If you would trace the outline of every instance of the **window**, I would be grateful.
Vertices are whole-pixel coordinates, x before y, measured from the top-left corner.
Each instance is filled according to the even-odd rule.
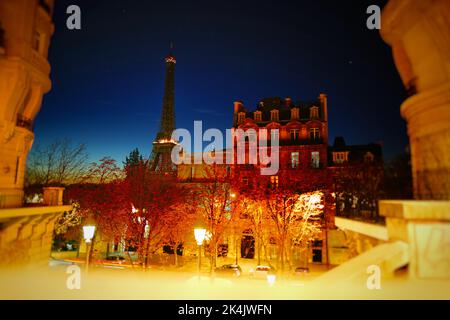
[[[46,50],[45,45],[47,43],[47,39],[46,34],[36,30],[33,37],[32,42],[32,49],[33,49],[38,53],[41,55],[44,55]]]
[[[244,112],[240,112],[239,114],[238,112],[238,124],[242,124],[245,120],[245,114]]]
[[[364,162],[369,163],[373,162],[374,160],[374,156],[371,152],[367,152],[364,156]]]
[[[272,129],[274,130],[270,130],[270,140],[273,141],[279,141],[279,129]]]
[[[292,152],[291,155],[291,167],[294,168],[298,168],[299,166],[299,152]]]
[[[276,188],[278,187],[279,181],[279,177],[277,176],[271,176],[270,179],[270,183],[271,187]]]
[[[247,177],[243,177],[242,180],[243,185],[247,185],[248,187],[249,183],[249,178]]]
[[[32,47],[35,50],[39,52],[41,39],[41,34],[37,31],[34,32]]]
[[[310,108],[310,118],[313,119],[317,119],[319,116],[319,111],[318,107],[314,106]]]
[[[300,133],[299,129],[291,129],[290,132],[291,137],[291,141],[298,141],[299,139],[299,131]]]
[[[257,122],[261,122],[262,120],[262,113],[260,111],[256,111],[255,113],[254,111],[254,121]]]
[[[320,167],[320,153],[318,152],[311,152],[311,167],[316,169]]]
[[[291,110],[291,118],[292,120],[299,119],[299,110],[298,108],[294,108],[292,109]]]
[[[315,141],[320,139],[320,133],[319,128],[311,128],[310,131],[310,140]]]
[[[347,162],[348,162],[348,156],[349,152],[333,152],[333,162],[337,164],[341,164]]]
[[[279,111],[277,110],[272,110],[271,113],[271,121],[273,121],[278,122],[279,120]]]

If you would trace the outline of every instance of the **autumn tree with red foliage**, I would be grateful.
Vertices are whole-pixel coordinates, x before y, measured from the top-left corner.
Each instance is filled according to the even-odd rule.
[[[243,216],[252,226],[254,234],[261,244],[257,244],[259,255],[261,250],[259,246],[267,241],[267,233],[271,233],[275,236],[278,250],[279,269],[284,270],[286,262],[289,258],[288,249],[295,245],[304,248],[320,233],[324,220],[325,197],[330,193],[331,181],[326,171],[306,168],[302,170],[290,169],[281,169],[277,177],[265,176],[260,175],[260,168],[256,166],[238,166],[235,170],[233,178],[233,188],[239,195],[237,205]]]

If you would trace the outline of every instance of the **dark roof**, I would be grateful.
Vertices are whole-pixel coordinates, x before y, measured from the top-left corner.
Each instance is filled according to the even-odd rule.
[[[318,107],[319,112],[319,116],[317,120],[324,121],[323,112],[323,107],[319,100],[309,101],[293,101],[278,97],[263,98],[256,106],[255,110],[251,111],[242,106],[238,112],[246,112],[246,118],[254,119],[254,115],[255,111],[260,111],[262,114],[262,123],[271,121],[271,110],[279,110],[279,121],[281,124],[285,124],[291,121],[291,109],[295,108],[299,108],[299,121],[310,121],[310,108],[314,106]]]
[[[333,165],[333,161],[332,152],[342,152],[349,151],[349,163],[357,163],[364,162],[364,156],[369,152],[374,155],[374,163],[383,163],[383,158],[382,149],[381,145],[374,143],[370,143],[366,145],[345,145],[345,140],[341,137],[337,137],[333,146],[328,146],[329,158],[328,156],[329,161],[329,165]]]

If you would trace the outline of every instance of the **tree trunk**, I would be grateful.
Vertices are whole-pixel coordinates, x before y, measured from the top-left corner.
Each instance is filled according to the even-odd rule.
[[[174,256],[175,254],[174,259],[175,263],[175,267],[178,267],[178,255],[177,253],[178,245],[176,245],[174,251]]]

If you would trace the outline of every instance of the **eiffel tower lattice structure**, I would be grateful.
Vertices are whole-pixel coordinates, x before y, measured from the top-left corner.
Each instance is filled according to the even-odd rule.
[[[173,131],[175,130],[175,86],[174,81],[176,60],[172,52],[172,45],[171,47],[171,51],[165,59],[166,65],[166,70],[165,89],[164,93],[160,127],[159,131],[153,143],[152,153],[150,158],[151,166],[150,168],[152,172],[164,174],[175,174],[177,169],[173,163],[171,157],[172,150],[177,144],[177,142],[172,140],[171,136]]]

